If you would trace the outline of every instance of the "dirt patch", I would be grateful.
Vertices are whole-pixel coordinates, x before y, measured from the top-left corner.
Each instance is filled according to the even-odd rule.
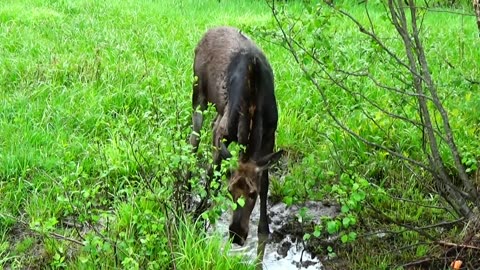
[[[30,229],[28,224],[17,220],[17,221],[8,228],[7,235],[7,240],[9,244],[7,252],[11,258],[11,260],[5,261],[3,266],[7,269],[45,269],[49,268],[54,256],[52,252],[47,250],[45,244],[46,238],[52,239],[56,239],[64,242],[61,244],[64,251],[65,260],[69,260],[76,257],[80,249],[80,245],[78,244],[81,240],[65,237],[65,238],[60,234],[50,234],[44,237],[44,236]],[[70,217],[66,217],[59,222],[58,227],[66,230],[70,230],[74,229],[78,232],[82,232],[85,234],[92,229],[88,226],[82,226],[74,221],[76,217],[72,216]],[[73,239],[78,243],[72,243]]]
[[[10,244],[8,252],[12,255],[23,254],[21,255],[22,261],[6,261],[5,269],[15,269],[19,268],[26,269],[43,269],[48,268],[48,263],[52,257],[47,252],[41,239],[39,236],[33,233],[23,224],[16,222],[9,230],[7,239]]]

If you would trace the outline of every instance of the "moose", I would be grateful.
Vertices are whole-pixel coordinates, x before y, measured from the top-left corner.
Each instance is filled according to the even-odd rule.
[[[235,142],[244,147],[239,153],[238,166],[229,176],[228,189],[237,206],[233,213],[232,221],[229,227],[229,235],[233,242],[243,246],[248,235],[250,216],[255,205],[258,194],[260,194],[260,218],[258,226],[258,233],[264,235],[270,234],[267,213],[267,196],[269,184],[268,169],[271,165],[278,161],[282,154],[282,150],[274,153],[275,135],[278,119],[278,114],[274,89],[274,78],[272,69],[264,54],[253,41],[241,33],[238,29],[230,27],[217,27],[207,31],[199,42],[195,50],[194,67],[194,75],[196,80],[193,84],[192,104],[193,108],[193,131],[190,137],[190,142],[193,148],[193,152],[197,152],[200,141],[200,131],[203,121],[203,111],[207,109],[208,103],[214,104],[217,114],[213,124],[213,142],[214,146],[213,163],[218,170],[222,159],[233,157],[228,150],[228,146],[231,142]],[[236,201],[242,197],[244,201],[243,207]]]

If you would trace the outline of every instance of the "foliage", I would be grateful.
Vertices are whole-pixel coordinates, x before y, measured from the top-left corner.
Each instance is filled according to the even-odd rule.
[[[277,97],[280,114],[277,145],[288,152],[287,157],[274,173],[271,193],[281,201],[292,204],[310,199],[332,201],[341,205],[341,215],[304,229],[306,241],[337,236],[345,245],[341,247],[333,242],[321,247],[329,258],[344,256],[357,268],[374,265],[387,267],[405,257],[428,253],[429,247],[419,245],[418,234],[404,233],[400,227],[388,227],[387,218],[372,219],[378,215],[369,205],[385,211],[386,215],[425,225],[442,220],[447,215],[443,210],[427,207],[410,207],[410,200],[437,206],[440,201],[424,171],[412,171],[410,166],[381,151],[373,151],[332,124],[319,95],[298,68],[293,58],[281,45],[278,28],[265,1],[97,1],[83,0],[75,1],[5,0],[0,6],[0,164],[0,267],[13,269],[34,266],[46,268],[171,268],[175,264],[180,269],[215,267],[219,269],[250,268],[241,258],[228,256],[229,247],[220,237],[204,233],[202,227],[230,208],[230,201],[222,185],[222,173],[214,183],[220,190],[211,209],[195,221],[185,214],[196,201],[189,202],[185,192],[187,171],[193,172],[191,186],[196,200],[205,196],[203,177],[211,158],[210,127],[205,124],[198,156],[191,156],[187,139],[191,131],[191,93],[193,49],[204,31],[214,25],[233,25],[242,28],[264,49],[275,71]],[[465,164],[473,175],[477,169],[480,145],[477,139],[480,126],[478,84],[478,65],[480,61],[475,25],[458,15],[445,13],[426,13],[424,31],[433,73],[439,84]],[[303,1],[285,1],[281,11],[287,20],[285,25],[301,19],[294,30],[333,69],[340,67],[355,70],[366,66],[387,84],[398,74],[377,47],[359,34],[354,26],[326,8],[311,4],[304,9]],[[339,117],[364,136],[400,151],[410,157],[419,157],[421,133],[398,122],[389,120],[372,104],[359,103],[325,80],[321,84],[334,99],[330,105]],[[395,95],[387,96],[377,90],[373,83],[350,76],[345,81],[381,104],[411,114],[415,108]],[[376,1],[368,1],[370,16],[394,50],[401,49],[392,37],[392,29]],[[366,228],[391,229],[394,233],[379,239],[376,250],[363,241]],[[387,251],[402,245],[419,247],[396,257]],[[349,5],[343,5],[366,22],[363,5]],[[371,125],[361,110],[369,112],[378,125]],[[353,254],[370,254],[368,259],[352,258]],[[212,110],[206,112],[205,123],[213,120]],[[222,168],[229,168],[236,160],[232,160]]]
[[[182,7],[188,3],[172,1],[160,4],[147,1],[104,2],[80,1],[3,1],[0,10],[1,39],[0,81],[2,104],[0,115],[1,130],[0,209],[0,239],[1,268],[27,268],[33,265],[45,268],[88,268],[169,269],[174,265],[204,269],[206,265],[224,268],[252,268],[243,259],[228,255],[228,244],[222,245],[221,237],[202,233],[202,224],[215,221],[219,213],[227,210],[230,202],[224,186],[217,196],[211,198],[215,205],[203,216],[206,220],[190,220],[188,199],[205,197],[203,181],[207,165],[211,162],[210,127],[205,125],[202,146],[198,157],[192,155],[187,139],[191,130],[191,65],[193,48],[207,25],[196,20],[187,21],[183,18],[196,18],[186,12],[202,12],[208,17],[209,8],[203,3],[191,2],[198,8],[194,11]],[[189,170],[193,173],[191,194],[186,193],[186,175]]]
[[[434,208],[427,210],[422,206],[416,211],[399,208],[400,201],[396,198],[418,204],[428,204],[429,197],[441,190],[427,173],[429,163],[427,158],[429,150],[425,151],[425,134],[415,95],[410,92],[412,86],[410,70],[401,66],[401,62],[406,58],[405,49],[394,28],[387,24],[390,20],[385,1],[370,1],[354,7],[345,2],[308,3],[302,12],[275,1],[269,1],[276,20],[270,25],[251,28],[249,32],[260,32],[265,37],[286,48],[292,55],[308,79],[321,96],[318,111],[331,118],[331,127],[320,125],[324,130],[318,131],[332,143],[330,150],[337,166],[330,167],[331,175],[337,175],[332,187],[322,187],[321,191],[335,197],[342,207],[342,215],[326,223],[327,234],[339,234],[341,242],[346,243],[357,238],[358,232],[373,233],[366,227],[353,226],[353,231],[348,230],[351,225],[356,225],[358,216],[388,215],[380,217],[398,225],[404,222],[437,227],[421,217],[434,215],[437,220],[451,220],[449,205],[440,211]],[[421,33],[432,72],[438,85],[440,98],[450,115],[450,124],[460,129],[454,129],[454,136],[461,149],[476,147],[475,132],[468,134],[458,131],[465,127],[476,127],[479,121],[468,121],[468,107],[459,104],[454,96],[470,100],[471,91],[477,88],[474,72],[479,54],[473,50],[468,50],[469,59],[466,63],[463,55],[442,57],[448,50],[440,51],[435,44],[445,38],[442,32],[437,32],[432,26],[441,19],[436,13],[430,14],[420,7],[421,19]],[[367,203],[369,207],[351,208],[342,197],[350,186],[345,180],[351,170],[371,188],[368,193],[364,192],[353,195],[348,202],[358,201],[360,207]],[[458,171],[446,139],[440,139],[440,154],[451,174],[456,175]],[[461,42],[476,44],[474,24],[466,25],[460,20],[456,27],[470,34],[461,34]],[[472,155],[470,151],[461,151],[462,163],[468,167],[467,172],[475,170],[479,151]],[[440,126],[440,113],[436,112],[433,117],[438,137],[446,136]],[[442,61],[446,61],[455,72],[445,71]],[[428,232],[429,238],[442,237],[436,232]],[[405,178],[404,169],[411,172],[410,177]],[[312,236],[307,233],[303,239],[309,240]],[[414,241],[406,235],[403,241]],[[392,228],[393,235],[400,228]],[[366,224],[372,224],[371,220],[365,219]],[[384,254],[387,258],[392,259],[389,254]],[[318,156],[310,152],[309,156]],[[358,184],[352,186],[354,191]],[[306,178],[307,183],[313,180]]]

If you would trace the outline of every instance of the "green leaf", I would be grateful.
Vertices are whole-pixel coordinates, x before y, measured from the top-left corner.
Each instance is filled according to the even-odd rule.
[[[350,211],[350,209],[347,205],[343,205],[341,208],[341,212],[344,213],[346,213]]]
[[[353,199],[358,202],[363,201],[365,198],[365,193],[361,191],[359,191],[352,194],[352,199]]]
[[[284,201],[287,206],[291,206],[293,203],[293,198],[289,196],[286,196],[284,199]]]
[[[348,241],[348,236],[346,235],[342,235],[341,239],[342,243],[347,243]]]
[[[338,228],[337,223],[336,221],[328,221],[327,224],[327,231],[329,234],[333,234],[337,232]]]
[[[313,233],[314,236],[318,238],[319,236],[320,238],[321,232],[321,231],[316,229],[315,230]]]
[[[231,205],[233,211],[235,211],[237,208],[238,207],[237,204],[232,202]]]
[[[348,228],[349,227],[351,223],[351,219],[348,217],[344,217],[342,221],[342,223],[344,227],[344,228]]]
[[[353,192],[354,191],[358,190],[360,186],[359,185],[358,183],[354,183],[352,187]]]
[[[305,235],[304,233],[303,240],[305,241],[309,240],[311,237],[312,236],[308,233],[306,233]]]
[[[362,187],[366,187],[369,186],[369,182],[365,179],[364,178],[360,178],[358,182],[359,182],[359,183]]]
[[[237,199],[237,202],[240,207],[244,207],[245,203],[245,199],[242,197],[241,197]]]
[[[299,211],[299,215],[304,218],[307,216],[307,211],[309,210],[305,207],[302,207]]]
[[[351,215],[349,216],[350,220],[350,225],[355,225],[356,223],[356,218],[353,216]]]
[[[103,243],[103,250],[106,251],[111,251],[112,249],[112,247],[110,243],[106,241],[106,242]]]

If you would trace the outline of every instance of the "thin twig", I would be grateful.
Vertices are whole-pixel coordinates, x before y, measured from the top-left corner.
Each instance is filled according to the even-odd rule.
[[[3,214],[2,212],[1,216],[7,217],[14,220],[18,223],[31,232],[37,235],[42,236],[42,234],[35,230],[31,229],[28,223],[15,217],[8,214]],[[76,239],[72,238],[53,232],[48,232],[48,236],[49,235],[57,239],[68,241],[76,244],[82,246],[84,246],[84,244],[80,241]]]
[[[410,269],[410,267],[412,267],[425,264],[433,261],[437,259],[436,258],[428,257],[430,258],[426,258],[422,259],[412,262],[407,263],[400,266],[399,269]],[[395,268],[397,268],[396,266]]]
[[[435,243],[446,246],[453,247],[463,248],[470,249],[480,250],[480,247],[476,246],[469,245],[463,244],[459,244],[443,241],[435,241]]]
[[[177,268],[175,260],[175,254],[172,241],[172,234],[171,227],[172,225],[168,209],[171,209],[169,210],[174,211],[172,210],[167,202],[165,202],[161,203],[161,204],[163,208],[167,223],[166,226],[167,237],[168,245],[170,250],[170,254],[172,263],[172,266],[173,270],[176,270]]]
[[[60,240],[63,240],[71,242],[81,246],[85,246],[84,245],[81,241],[76,240],[76,239],[64,236],[54,232],[50,232],[49,234],[53,237]]]
[[[389,222],[416,232],[423,236],[431,241],[436,241],[436,238],[426,232],[420,228],[414,226],[399,222],[390,217],[371,204],[367,202],[367,205],[369,205],[371,210],[372,210],[383,217],[384,218],[389,221]]]

